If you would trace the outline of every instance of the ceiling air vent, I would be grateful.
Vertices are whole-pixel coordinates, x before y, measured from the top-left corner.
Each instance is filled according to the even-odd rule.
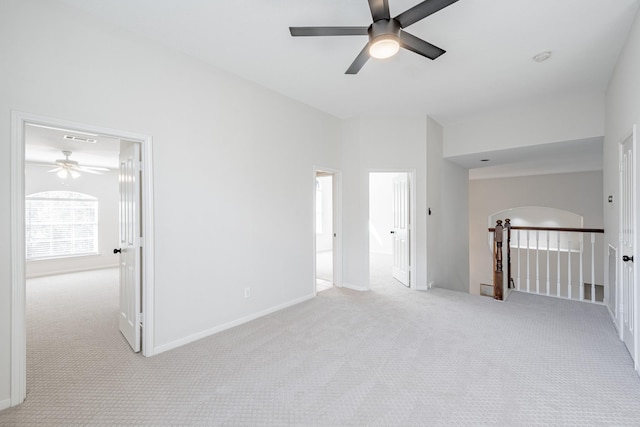
[[[81,137],[70,135],[64,135],[63,138],[64,139],[72,141],[80,142],[85,143],[97,143],[97,139],[93,139]]]

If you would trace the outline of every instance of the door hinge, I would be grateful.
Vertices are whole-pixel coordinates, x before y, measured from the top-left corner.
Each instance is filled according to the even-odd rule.
[[[137,323],[140,327],[144,327],[144,314],[142,313],[138,313],[137,316]]]

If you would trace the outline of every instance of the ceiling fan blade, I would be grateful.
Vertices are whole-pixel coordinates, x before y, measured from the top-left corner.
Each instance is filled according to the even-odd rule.
[[[369,54],[368,51],[369,47],[369,42],[367,44],[350,66],[344,74],[357,74],[360,70],[365,64],[369,58]]]
[[[426,0],[396,16],[394,19],[400,23],[401,28],[405,28],[446,7],[458,1],[459,0]]]
[[[351,36],[368,35],[368,27],[289,27],[291,35],[295,37],[302,36]]]
[[[82,165],[84,166],[78,166],[78,168],[82,168],[80,169],[99,171],[105,172],[110,170],[109,168],[92,166],[86,166]]]
[[[388,0],[368,0],[373,20],[375,22],[379,20],[390,20],[390,14],[389,9]]]
[[[88,173],[100,175],[104,173],[102,171],[94,170],[93,168],[89,168],[80,166],[79,167],[75,167],[71,169],[81,172],[84,172]]]
[[[64,168],[57,166],[59,167],[56,167],[52,169],[47,171],[48,172],[52,172],[50,173],[57,172],[63,169]]]
[[[406,32],[401,30],[399,35],[401,47],[426,57],[433,60],[437,58],[441,55],[445,53],[446,51],[436,46],[421,39]]]

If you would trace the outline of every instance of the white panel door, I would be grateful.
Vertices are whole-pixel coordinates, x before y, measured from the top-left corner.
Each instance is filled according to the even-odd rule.
[[[120,151],[120,160],[119,183],[120,200],[119,205],[120,247],[114,251],[120,251],[120,305],[119,328],[135,353],[139,352],[141,347],[141,277],[140,270],[141,242],[140,224],[141,220],[140,209],[140,144],[121,140]]]
[[[634,267],[635,249],[637,244],[636,233],[636,165],[635,159],[636,151],[635,126],[633,134],[622,143],[620,153],[620,194],[621,198],[620,215],[620,222],[621,272],[621,285],[620,296],[616,299],[620,302],[621,328],[622,338],[634,360],[636,356],[634,345],[636,309],[637,281],[635,276],[636,272]]]
[[[410,285],[410,266],[409,231],[410,227],[409,220],[409,201],[408,197],[409,193],[408,179],[407,174],[403,173],[393,178],[393,228],[391,231],[393,238],[393,259],[392,276],[406,286]]]

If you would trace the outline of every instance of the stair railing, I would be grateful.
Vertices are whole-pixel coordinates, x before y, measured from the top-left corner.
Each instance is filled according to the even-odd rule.
[[[518,291],[576,300],[594,302],[601,302],[601,298],[595,295],[603,293],[604,248],[603,229],[548,227],[512,226],[508,218],[503,222],[498,220],[495,227],[489,229],[493,242],[493,281],[494,299],[504,300],[511,289]],[[505,241],[507,248],[507,274],[505,278],[502,252]],[[515,258],[515,282],[513,276],[512,257]],[[513,232],[515,241],[511,242]]]

